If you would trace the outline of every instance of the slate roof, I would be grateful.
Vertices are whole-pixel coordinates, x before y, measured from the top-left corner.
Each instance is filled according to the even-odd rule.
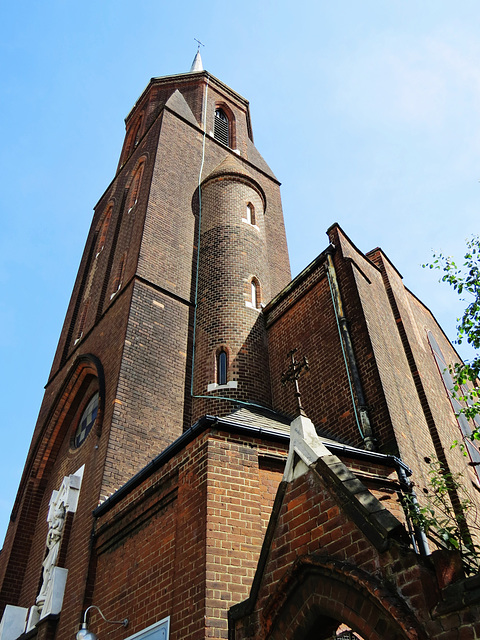
[[[220,421],[235,425],[241,424],[254,427],[268,431],[284,433],[290,435],[290,425],[292,418],[274,411],[257,407],[248,408],[241,407],[230,414],[220,419]],[[350,445],[345,441],[337,438],[333,438],[328,432],[317,429],[317,432],[324,444],[337,444]]]

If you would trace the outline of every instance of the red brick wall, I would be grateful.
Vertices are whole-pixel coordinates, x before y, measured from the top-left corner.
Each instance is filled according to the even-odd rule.
[[[96,547],[97,561],[92,601],[108,611],[110,618],[129,616],[129,634],[134,633],[169,615],[178,638],[197,633],[202,628],[205,593],[204,580],[205,552],[205,533],[206,445],[203,441],[184,451],[179,469],[170,463],[158,476],[151,478],[138,490],[98,522]],[[102,635],[117,637],[119,632],[98,620],[98,628]],[[189,465],[182,470],[182,463]]]
[[[318,428],[355,446],[363,447],[363,441],[356,421],[352,398],[352,389],[356,402],[357,411],[359,405],[353,382],[351,391],[346,366],[353,380],[351,369],[345,362],[331,293],[325,269],[326,256],[320,258],[300,276],[291,289],[287,289],[285,295],[267,308],[266,313],[274,407],[291,415],[296,413],[296,402],[292,384],[282,385],[281,379],[290,362],[287,356],[291,349],[297,349],[296,357],[300,359],[306,356],[309,362],[309,371],[302,376],[299,382],[303,405],[307,414]],[[380,449],[396,452],[391,426],[391,421],[371,343],[370,328],[365,319],[364,310],[359,300],[358,287],[350,262],[346,261],[339,238],[333,238],[336,249],[333,258],[345,314],[353,345],[353,349],[374,434]],[[388,303],[383,287],[381,276],[377,273],[379,284],[375,290],[369,292],[374,304]],[[378,324],[390,322],[392,332],[396,332],[395,324],[387,305],[387,316],[378,318]],[[397,343],[401,349],[401,344],[397,336]]]
[[[424,428],[420,428],[422,422],[416,421],[405,437],[405,433],[397,435],[402,456],[413,469],[416,482],[422,487],[428,486],[429,467],[424,458],[437,458],[446,469],[465,478],[464,488],[469,494],[474,503],[479,504],[478,480],[472,468],[468,466],[469,458],[462,455],[459,447],[451,448],[452,443],[461,438],[460,430],[439,370],[432,353],[427,334],[431,331],[438,343],[447,362],[451,364],[460,361],[458,355],[444,334],[429,310],[409,291],[403,285],[401,277],[381,251],[377,251],[371,258],[382,268],[387,288],[390,292],[392,307],[396,315],[399,332],[405,351],[417,392],[411,402],[411,412],[414,408],[422,411]],[[423,492],[419,491],[419,496],[421,500]]]
[[[362,442],[355,420],[344,361],[329,288],[323,267],[319,265],[298,287],[272,309],[268,309],[266,314],[268,334],[270,369],[274,408],[292,416],[296,414],[297,407],[293,384],[281,384],[282,374],[289,366],[288,352],[297,348],[296,357],[301,360],[305,355],[309,362],[309,371],[303,374],[299,382],[303,405],[307,414],[317,427],[354,445],[361,446]]]
[[[397,453],[414,469],[417,481],[424,480],[428,471],[423,458],[435,452],[434,441],[440,442],[439,450],[449,450],[451,442],[458,437],[458,429],[427,340],[427,329],[433,331],[453,362],[457,357],[428,310],[404,288],[401,278],[388,261],[382,261],[399,309],[399,318],[395,317],[387,293],[381,271],[373,262],[359,252],[338,227],[330,229],[330,238],[336,249],[333,257],[340,291],[374,436],[381,451]],[[321,259],[277,301],[266,309],[270,364],[274,407],[292,415],[296,410],[292,385],[281,385],[281,376],[288,366],[287,353],[294,348],[298,349],[297,356],[309,358],[310,370],[299,381],[304,408],[317,427],[358,446],[363,445],[354,418],[351,398],[329,286]],[[433,428],[428,426],[426,413],[427,397],[431,407]],[[406,327],[405,345],[399,332],[399,321]],[[423,381],[424,395],[421,399],[418,392],[418,380]],[[461,458],[454,452],[446,455]]]
[[[12,523],[1,558],[1,571],[5,572],[4,602],[31,606],[38,588],[46,530],[46,507],[52,491],[58,487],[64,475],[74,473],[84,462],[86,466],[78,514],[74,518],[66,562],[69,570],[65,608],[70,621],[78,621],[85,594],[89,560],[90,514],[100,500],[114,491],[191,425],[190,380],[192,325],[198,225],[196,203],[203,139],[202,131],[186,118],[162,107],[178,87],[199,122],[203,108],[205,75],[193,75],[153,81],[128,118],[126,143],[117,174],[97,204],[32,441],[29,458],[14,511],[17,520]],[[228,155],[242,162],[266,195],[268,206],[261,235],[263,244],[261,265],[265,275],[260,277],[264,299],[278,292],[290,278],[278,182],[253,146],[248,103],[221,83],[210,78],[207,118],[212,118],[214,104],[226,101],[235,119],[235,143],[241,158],[212,138],[207,124],[204,176],[208,174]],[[79,450],[71,449],[71,438],[77,425],[79,403],[85,402],[92,389],[72,387],[71,381],[76,374],[78,360],[89,356],[95,363],[92,376],[103,379],[101,387],[102,419]],[[243,363],[245,378],[254,375],[249,384],[257,393],[260,380],[262,402],[268,394],[265,371],[266,354],[262,326],[253,327],[255,351],[265,354],[254,360],[260,369],[253,371]],[[141,161],[145,162],[137,203],[130,202],[132,180]],[[107,209],[111,207],[111,217],[101,252],[98,243]],[[141,115],[142,123],[137,146],[130,145]],[[260,246],[247,242],[248,252],[254,257]],[[244,361],[252,344],[247,341]],[[242,314],[254,312],[243,307]],[[218,410],[214,402],[208,408]]]
[[[217,395],[235,398],[268,406],[271,402],[270,388],[268,376],[268,357],[263,316],[260,311],[261,302],[270,296],[269,272],[265,244],[264,203],[254,183],[247,178],[227,174],[207,181],[202,188],[202,213],[195,360],[194,395]],[[208,384],[217,383],[216,366],[217,354],[222,346],[228,354],[227,382],[237,382],[237,387],[208,392]],[[206,413],[212,413],[208,400],[196,400],[194,406],[193,420]],[[259,284],[257,309],[245,305],[251,302],[251,283],[253,277]],[[252,203],[255,208],[256,226],[244,222],[248,203]],[[215,414],[222,415],[230,411],[229,405],[220,405],[215,410]],[[239,163],[237,171],[244,171]]]
[[[64,476],[74,473],[83,464],[87,465],[88,489],[81,495],[81,501],[87,500],[87,514],[97,505],[102,491],[102,480],[122,352],[118,346],[123,344],[126,314],[129,307],[129,292],[128,287],[118,298],[108,314],[99,323],[98,330],[87,335],[66,363],[64,374],[56,376],[48,385],[14,508],[13,517],[1,557],[9,567],[3,586],[10,593],[11,584],[17,584],[16,593],[5,597],[4,603],[31,605],[39,582],[45,545],[47,505],[53,490],[58,489]],[[83,407],[98,385],[100,380],[102,384],[102,413],[84,444],[79,449],[72,449],[71,442]],[[83,544],[88,547],[90,521],[88,517]],[[101,365],[91,354],[104,353]],[[30,564],[30,557],[35,557],[41,564]],[[89,380],[93,377],[96,381],[91,388]],[[28,563],[29,571],[23,574]]]
[[[212,430],[200,435],[176,456],[150,476],[110,510],[99,518],[96,526],[95,549],[96,562],[90,576],[95,586],[84,606],[94,602],[112,619],[130,618],[129,634],[134,633],[169,615],[171,619],[171,640],[205,637],[227,638],[227,613],[230,606],[248,596],[264,533],[265,525],[282,472],[275,469],[275,461],[285,454],[283,447]],[[71,633],[77,617],[73,613],[68,617],[62,617],[58,635],[59,640]],[[118,631],[96,617],[95,631],[105,637],[118,637]],[[263,471],[259,471],[259,456],[262,461]]]
[[[209,464],[207,497],[206,568],[206,637],[227,638],[227,612],[229,607],[247,597],[253,579],[264,534],[264,524],[262,516],[271,506],[276,489],[272,486],[273,492],[265,496],[265,487],[260,483],[257,447],[253,443],[212,437],[209,441]],[[280,479],[277,472],[277,486]]]
[[[380,552],[339,505],[333,486],[321,474],[311,471],[284,486],[285,492],[272,530],[265,567],[259,575],[260,585],[249,604],[243,603],[243,612],[235,611],[231,620],[232,639],[238,640],[272,638],[280,640],[292,640],[296,638],[330,638],[341,622],[345,623],[364,638],[382,640],[387,637],[395,638],[457,640],[461,638],[475,638],[480,629],[478,614],[478,591],[475,596],[477,604],[467,608],[459,597],[450,599],[446,607],[447,592],[441,593],[443,584],[436,579],[442,564],[454,561],[454,557],[434,556],[428,561],[424,561],[400,542],[393,542]],[[470,587],[452,583],[452,595]]]

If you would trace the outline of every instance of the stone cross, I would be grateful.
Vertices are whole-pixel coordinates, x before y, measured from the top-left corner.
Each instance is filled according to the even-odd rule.
[[[294,382],[295,386],[295,395],[297,399],[299,411],[300,415],[306,415],[301,402],[301,393],[300,393],[298,381],[303,372],[309,370],[309,364],[305,355],[301,361],[296,361],[295,354],[297,350],[296,348],[288,352],[287,356],[290,360],[290,364],[286,371],[282,375],[281,381],[284,386],[288,382]]]

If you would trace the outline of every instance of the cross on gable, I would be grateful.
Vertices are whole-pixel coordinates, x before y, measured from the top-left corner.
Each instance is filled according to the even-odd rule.
[[[296,348],[290,351],[287,355],[290,360],[290,364],[286,371],[282,374],[281,381],[284,386],[288,382],[294,382],[295,386],[295,395],[297,399],[300,415],[305,415],[305,413],[301,403],[301,393],[300,393],[298,381],[302,374],[309,369],[309,364],[305,355],[301,361],[299,361],[295,358]]]

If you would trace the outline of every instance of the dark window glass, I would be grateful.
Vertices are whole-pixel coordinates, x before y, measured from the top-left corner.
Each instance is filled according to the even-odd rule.
[[[99,393],[97,392],[92,397],[83,412],[74,435],[73,444],[74,448],[78,448],[84,441],[88,435],[96,419],[98,411],[99,401]]]
[[[221,350],[217,357],[217,384],[222,385],[227,384],[227,355],[225,351]]]

